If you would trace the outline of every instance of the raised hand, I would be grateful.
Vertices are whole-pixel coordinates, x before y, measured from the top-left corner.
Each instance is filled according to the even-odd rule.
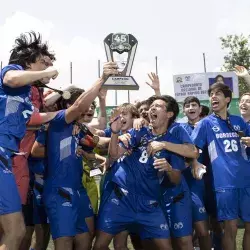
[[[249,74],[246,68],[243,66],[236,65],[235,68],[235,72],[238,77],[242,77],[243,78],[249,76]]]
[[[148,74],[149,79],[150,77],[151,83],[150,82],[146,82],[147,85],[151,87],[154,91],[159,91],[160,89],[160,83],[158,75],[155,75],[157,74],[150,72],[152,73]]]
[[[105,79],[109,77],[111,75],[117,75],[119,73],[117,69],[118,69],[117,63],[113,62],[108,62],[104,64],[103,69],[103,73],[102,78]]]
[[[110,125],[112,133],[115,133],[116,134],[120,132],[122,126],[121,119],[121,114],[120,109],[116,108],[112,114],[110,118]]]

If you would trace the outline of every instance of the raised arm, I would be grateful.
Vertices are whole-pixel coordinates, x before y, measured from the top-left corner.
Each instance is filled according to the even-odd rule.
[[[156,96],[160,96],[161,95],[160,88],[160,81],[158,75],[155,75],[157,74],[150,72],[152,73],[148,74],[149,79],[150,77],[151,83],[150,82],[146,82],[147,85],[151,87],[154,91]]]
[[[66,110],[65,117],[67,123],[71,123],[72,122],[83,113],[87,111],[90,105],[94,100],[97,96],[99,92],[101,87],[105,80],[109,75],[113,75],[118,74],[117,68],[117,64],[113,62],[109,62],[104,65],[103,73],[102,77],[95,82],[90,89],[80,95],[80,97],[76,100],[74,104]]]
[[[119,146],[119,133],[121,129],[122,125],[120,116],[120,112],[119,110],[115,110],[112,116],[111,121],[111,129],[112,133],[110,142],[109,147],[109,158],[111,162],[116,160],[122,156],[127,150],[124,148]]]
[[[42,71],[37,71],[17,70],[10,70],[5,73],[3,79],[3,84],[12,88],[17,88],[35,83],[36,81],[41,80],[44,78],[50,78],[54,79],[57,77],[58,73],[58,71],[52,66]]]
[[[238,77],[242,77],[245,81],[250,88],[250,76],[246,68],[242,66],[238,66],[238,64],[235,68],[235,72]]]
[[[107,90],[105,89],[101,89],[98,95],[99,101],[99,112],[98,121],[92,122],[89,124],[87,125],[89,126],[98,129],[102,130],[106,128],[107,121],[106,108],[106,100]]]

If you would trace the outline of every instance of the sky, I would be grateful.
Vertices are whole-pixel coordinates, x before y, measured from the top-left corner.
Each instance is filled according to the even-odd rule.
[[[66,1],[50,0],[37,1],[25,0],[21,1],[7,0],[1,5],[0,14],[0,61],[6,66],[15,38],[22,33],[33,30],[42,34],[43,40],[48,41],[51,50],[55,52],[57,60],[55,64],[59,71],[59,76],[56,80],[51,82],[51,86],[62,87],[70,84],[70,61],[73,66],[73,84],[88,90],[98,77],[98,60],[105,62],[106,58],[103,43],[104,38],[109,34],[120,32],[133,34],[138,39],[138,46],[132,71],[133,76],[140,86],[140,91],[130,91],[131,103],[138,99],[142,100],[152,95],[152,90],[144,83],[148,80],[147,73],[155,71],[155,56],[158,56],[158,72],[161,83],[161,90],[163,94],[174,95],[173,84],[173,74],[187,74],[204,72],[203,59],[202,53],[206,53],[206,63],[208,72],[220,71],[225,53],[221,48],[220,37],[229,34],[250,34],[250,0],[234,0],[178,0],[174,1],[166,0],[129,0],[123,1],[105,0],[76,0]],[[127,101],[127,91],[118,91],[118,104],[122,103]],[[114,91],[109,91],[107,99],[107,105],[115,105]]]

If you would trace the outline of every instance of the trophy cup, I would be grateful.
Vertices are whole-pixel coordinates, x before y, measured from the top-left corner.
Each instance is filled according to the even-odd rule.
[[[139,87],[134,78],[130,75],[132,68],[138,42],[136,38],[132,34],[116,33],[111,33],[104,39],[104,43],[107,59],[109,61],[117,62],[119,74],[114,76],[110,76],[104,83],[102,87],[107,89],[114,90],[138,90]]]

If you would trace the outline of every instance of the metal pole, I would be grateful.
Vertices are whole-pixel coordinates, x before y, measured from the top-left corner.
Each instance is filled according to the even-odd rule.
[[[118,101],[117,94],[117,90],[115,90],[115,106],[117,106]]]
[[[98,78],[102,77],[101,76],[100,62],[100,60],[98,60]]]
[[[204,67],[204,72],[206,73],[207,72],[206,65],[206,58],[205,53],[203,53],[203,57]]]
[[[155,71],[156,69],[156,75],[158,75],[158,57],[156,55],[155,60],[155,68],[156,66]]]
[[[130,91],[128,89],[128,103],[130,103]]]
[[[72,62],[70,62],[70,83],[71,85],[73,81],[72,80],[73,76],[72,75]]]
[[[1,64],[0,67],[2,71],[2,69],[3,64],[1,60]]]

